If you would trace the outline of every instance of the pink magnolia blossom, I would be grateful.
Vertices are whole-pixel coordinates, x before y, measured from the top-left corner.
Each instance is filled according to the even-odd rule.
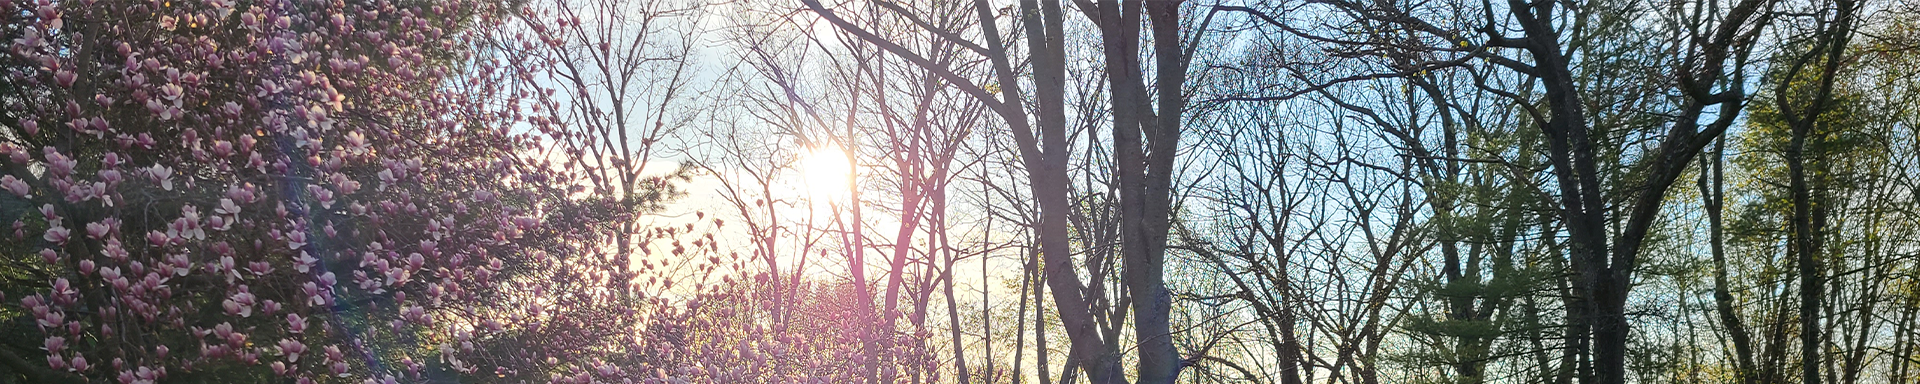
[[[156,164],[146,169],[149,176],[155,183],[160,184],[163,190],[171,191],[173,187],[171,176],[173,172],[172,168],[160,164]]]
[[[65,346],[66,338],[59,336],[50,336],[45,339],[43,343],[43,349],[50,353],[54,353],[56,354],[62,352]]]
[[[307,321],[297,313],[291,313],[286,316],[286,320],[288,324],[288,331],[297,334],[304,333],[307,327]]]
[[[111,228],[109,227],[107,223],[101,222],[95,222],[86,224],[86,232],[88,237],[94,239],[100,239],[107,235]]]
[[[11,175],[0,176],[0,187],[10,192],[19,197],[29,197],[30,187],[26,182]]]
[[[306,353],[306,346],[301,342],[291,339],[282,339],[277,346],[281,352],[285,355],[288,363],[297,363],[302,353]]]
[[[72,87],[78,77],[77,73],[71,70],[63,68],[55,72],[54,77],[59,86],[63,88],[68,88]]]
[[[81,356],[76,354],[69,364],[70,366],[70,371],[76,372],[85,371],[91,366],[84,356]]]
[[[55,244],[64,244],[69,240],[71,233],[70,229],[56,226],[48,229],[43,236],[44,239]]]
[[[46,147],[44,151],[44,156],[48,166],[48,171],[54,178],[64,178],[70,176],[77,165],[78,161],[69,157],[52,147]]]
[[[305,251],[300,251],[297,257],[295,257],[295,265],[294,267],[296,271],[304,274],[314,267],[318,260],[314,258]]]

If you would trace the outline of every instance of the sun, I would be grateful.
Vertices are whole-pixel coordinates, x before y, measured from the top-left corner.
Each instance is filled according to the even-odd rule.
[[[850,195],[849,182],[853,176],[854,168],[849,161],[847,152],[839,147],[830,145],[823,145],[807,148],[798,158],[795,165],[798,169],[802,184],[812,200],[839,201]]]

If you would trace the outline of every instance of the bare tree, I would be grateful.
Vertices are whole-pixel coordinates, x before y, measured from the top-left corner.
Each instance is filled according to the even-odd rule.
[[[647,174],[649,165],[667,153],[669,141],[698,114],[689,103],[696,102],[700,84],[695,81],[699,59],[695,52],[705,31],[698,23],[700,8],[694,3],[662,1],[633,2],[606,0],[556,0],[527,3],[508,25],[495,26],[500,41],[494,42],[502,62],[517,72],[518,91],[530,95],[531,124],[543,140],[553,144],[558,168],[567,170],[592,190],[579,192],[621,207],[658,201],[657,195],[674,191],[663,177]],[[611,261],[627,279],[633,276],[630,266],[638,265],[644,225],[631,217],[610,221],[603,230]],[[584,154],[576,158],[563,154]]]
[[[1300,90],[1263,97],[1282,99],[1310,94],[1329,87],[1388,78],[1403,78],[1453,68],[1494,68],[1524,80],[1516,83],[1480,82],[1479,91],[1508,97],[1543,135],[1561,222],[1565,225],[1571,280],[1567,319],[1572,330],[1568,356],[1591,356],[1591,370],[1578,370],[1583,382],[1624,383],[1628,329],[1625,307],[1641,249],[1671,186],[1699,151],[1734,123],[1747,95],[1740,80],[1746,58],[1768,17],[1769,1],[1753,0],[1723,4],[1717,1],[1673,3],[1657,11],[1606,2],[1565,5],[1553,2],[1515,0],[1504,3],[1315,2],[1308,6],[1338,16],[1328,27],[1299,27],[1254,7],[1243,9],[1317,47],[1329,58],[1354,57],[1381,61],[1381,68],[1331,76],[1307,71],[1313,64],[1305,61],[1290,73]],[[1659,19],[1663,34],[1644,42],[1672,54],[1628,53],[1595,40],[1623,38],[1620,27],[1636,23],[1628,15],[1640,12]],[[1585,77],[1610,61],[1628,68],[1647,68],[1667,75],[1660,79],[1672,88],[1628,91],[1631,85]],[[1648,97],[1625,105],[1663,106],[1669,118],[1643,122],[1622,110],[1592,109],[1611,96],[1658,94],[1651,91],[1678,95],[1671,103]],[[1638,137],[1624,155],[1611,150],[1623,137]]]

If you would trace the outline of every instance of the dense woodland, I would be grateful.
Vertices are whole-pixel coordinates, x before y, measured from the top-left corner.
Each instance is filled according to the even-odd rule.
[[[1920,383],[1920,1],[1895,0],[0,0],[0,358],[0,383],[1411,383]]]

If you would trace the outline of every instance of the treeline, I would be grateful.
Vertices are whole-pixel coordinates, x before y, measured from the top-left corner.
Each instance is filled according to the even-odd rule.
[[[1896,0],[1464,1],[731,1],[21,1],[0,3],[7,49],[0,78],[0,223],[13,222],[0,251],[0,382],[556,382],[1346,383],[1909,382],[1920,376],[1915,202],[1920,200],[1920,4]]]
[[[1016,376],[1060,381],[1217,382],[1902,382],[1911,378],[1911,247],[1901,234],[1913,148],[1911,3],[1752,1],[1679,2],[1070,2],[973,3],[939,7],[883,2],[806,5],[855,49],[875,50],[976,100],[1009,126],[1009,135],[983,139],[1010,145],[1023,170],[982,189],[1025,187],[1033,206],[1015,210],[1030,232],[1011,244],[1034,249],[1019,292],[1050,292],[1058,319],[1034,322],[1065,334],[1067,356],[1059,368],[1041,364]]]

